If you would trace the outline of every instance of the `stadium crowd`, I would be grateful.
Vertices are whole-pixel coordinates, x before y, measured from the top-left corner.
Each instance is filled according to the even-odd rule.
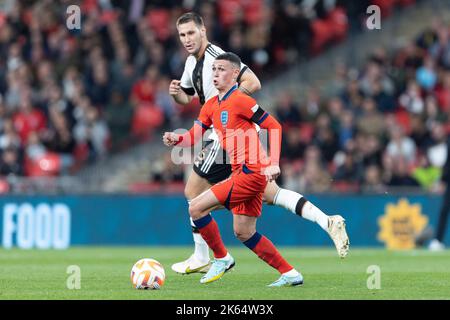
[[[135,141],[149,138],[154,130],[165,125],[174,125],[187,113],[197,111],[198,105],[180,110],[167,93],[169,80],[182,74],[186,53],[180,46],[175,26],[176,18],[185,11],[196,10],[204,16],[211,38],[226,49],[236,51],[262,76],[291,63],[299,56],[317,53],[328,44],[343,37],[347,29],[346,9],[352,10],[349,0],[340,4],[335,1],[296,1],[268,2],[261,0],[201,1],[176,1],[141,0],[125,1],[110,0],[50,1],[7,0],[0,3],[0,144],[1,154],[0,175],[35,176],[71,173],[82,164],[104,157],[112,150],[120,150]],[[66,23],[70,19],[75,20],[73,11],[66,12],[69,5],[78,5],[81,10],[80,29],[70,29]],[[339,30],[339,34],[334,32],[324,39],[327,30]],[[315,32],[313,25],[322,22]],[[296,27],[301,19],[303,28]]]
[[[409,5],[415,0],[314,1],[296,0],[273,1],[253,0],[208,1],[147,1],[143,0],[121,1],[112,0],[50,1],[7,0],[0,3],[0,175],[37,176],[71,173],[86,162],[96,161],[115,151],[121,151],[132,143],[150,138],[155,131],[164,126],[177,127],[181,120],[197,115],[198,100],[189,107],[179,108],[170,97],[167,90],[170,79],[179,78],[183,70],[186,52],[179,44],[175,26],[176,18],[185,11],[195,10],[204,16],[210,39],[226,50],[235,51],[254,70],[263,81],[302,59],[317,55],[330,45],[343,40],[348,31],[362,26],[368,4],[379,4],[386,15],[397,6]],[[447,109],[442,103],[448,93],[444,59],[447,41],[441,26],[429,31],[419,44],[413,44],[392,57],[377,51],[360,74],[342,67],[338,75],[341,85],[332,99],[325,100],[316,87],[312,89],[304,106],[282,93],[276,114],[285,125],[284,170],[283,183],[307,188],[317,179],[325,183],[313,183],[314,187],[326,191],[332,181],[384,185],[389,174],[422,163],[433,163],[434,158],[424,156],[432,143],[438,146],[446,127],[433,119],[442,119]],[[157,181],[182,180],[182,174],[164,159],[157,162],[153,179]],[[78,4],[81,9],[81,29],[69,29],[66,24],[68,5]],[[390,162],[383,150],[396,154],[398,141],[404,141],[409,151],[403,166],[401,161]],[[403,121],[402,131],[392,129],[396,120]],[[427,177],[428,170],[417,175]],[[324,158],[312,165],[314,158]],[[403,185],[407,179],[397,179]],[[329,170],[321,170],[321,163]],[[411,75],[417,71],[417,80]]]
[[[362,69],[356,69],[339,64],[336,69],[334,93],[330,98],[322,96],[318,88],[311,88],[305,102],[298,102],[286,92],[281,93],[276,108],[276,115],[283,124],[284,131],[283,164],[283,184],[290,189],[323,192],[331,190],[359,190],[385,192],[388,187],[421,187],[428,190],[436,188],[447,155],[446,140],[450,132],[450,27],[436,20],[431,27],[408,44],[393,52],[380,48],[371,53]]]

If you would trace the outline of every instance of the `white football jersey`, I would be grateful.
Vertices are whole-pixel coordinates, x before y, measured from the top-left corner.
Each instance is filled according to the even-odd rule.
[[[187,58],[184,71],[181,80],[181,87],[185,93],[192,96],[197,94],[202,105],[208,100],[218,94],[218,92],[213,83],[213,75],[212,68],[215,58],[219,55],[226,52],[221,49],[221,48],[210,43],[209,42],[202,58],[198,61],[192,54]],[[237,80],[239,81],[241,76],[247,68],[247,66],[241,62],[241,71]]]

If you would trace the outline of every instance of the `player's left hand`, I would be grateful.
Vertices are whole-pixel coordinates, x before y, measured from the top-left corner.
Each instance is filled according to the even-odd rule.
[[[273,165],[266,167],[264,171],[264,175],[266,176],[266,180],[269,182],[271,182],[277,179],[281,172],[280,167],[277,165]]]
[[[173,132],[165,132],[163,136],[163,143],[167,146],[172,146],[176,144],[179,140],[180,139],[178,134],[176,134]]]

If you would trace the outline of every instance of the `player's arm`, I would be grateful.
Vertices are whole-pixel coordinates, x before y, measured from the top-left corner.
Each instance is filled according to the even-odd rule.
[[[169,87],[169,93],[176,102],[183,105],[189,104],[192,100],[192,99],[195,94],[195,90],[192,88],[185,88],[181,86],[181,81],[179,80],[172,80]]]
[[[266,179],[270,182],[274,180],[279,176],[281,172],[279,164],[281,150],[282,130],[282,126],[275,118],[261,108],[253,98],[248,96],[243,96],[239,99],[240,111],[245,119],[251,120],[261,128],[266,129],[269,135],[269,141],[270,165],[266,167],[264,172]]]
[[[246,66],[244,66],[241,70],[241,71],[238,77],[237,81],[239,84],[239,89],[244,93],[248,95],[250,95],[255,92],[261,89],[261,85],[260,81],[256,75]]]
[[[282,137],[282,126],[274,117],[257,105],[253,107],[255,111],[252,116],[251,120],[258,125],[261,129],[267,129],[269,135],[270,147],[270,161],[271,165],[278,166],[280,158]]]
[[[184,134],[177,134],[173,132],[165,132],[163,136],[163,141],[165,145],[170,146],[190,147],[199,141],[202,137],[205,131],[212,125],[212,121],[209,112],[210,108],[207,102],[202,108],[199,115],[198,119],[194,123],[193,127],[188,131]]]

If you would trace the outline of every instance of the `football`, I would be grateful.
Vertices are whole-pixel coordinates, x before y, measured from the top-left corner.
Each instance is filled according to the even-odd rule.
[[[163,286],[165,279],[165,272],[163,267],[161,263],[153,259],[145,258],[141,259],[134,264],[132,268],[130,277],[134,288],[139,289],[151,289],[155,290],[159,289]]]

